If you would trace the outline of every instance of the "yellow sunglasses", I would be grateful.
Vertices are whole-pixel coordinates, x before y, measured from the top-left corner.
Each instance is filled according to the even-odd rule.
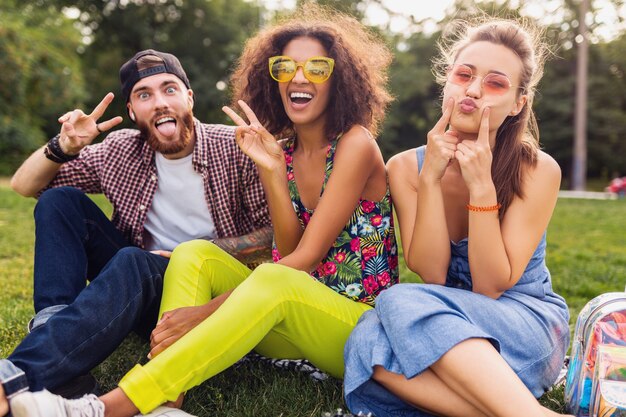
[[[279,82],[289,82],[295,77],[298,67],[302,67],[305,78],[311,82],[316,83],[322,83],[328,80],[333,71],[334,65],[334,59],[327,57],[312,57],[304,62],[297,62],[293,59],[287,56],[274,56],[269,59],[269,71],[272,78]]]

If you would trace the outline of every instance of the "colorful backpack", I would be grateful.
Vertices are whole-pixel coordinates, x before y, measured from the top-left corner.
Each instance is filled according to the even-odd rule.
[[[565,400],[569,411],[579,417],[596,416],[609,417],[626,416],[626,292],[616,292],[603,294],[589,301],[581,311],[578,317],[575,329],[570,362],[567,373],[565,391]]]
[[[595,369],[592,386],[592,393],[590,403],[591,416],[614,417],[626,417],[626,348],[622,346],[599,345],[596,358]]]

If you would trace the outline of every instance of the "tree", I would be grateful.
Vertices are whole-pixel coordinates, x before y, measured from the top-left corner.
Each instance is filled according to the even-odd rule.
[[[601,177],[607,181],[615,175],[626,175],[626,57],[624,53],[626,46],[626,34],[610,42],[593,45],[590,51],[589,85],[588,158],[588,172],[591,177]]]
[[[81,102],[84,97],[84,85],[80,62],[75,52],[79,42],[79,36],[69,20],[53,9],[19,6],[9,1],[3,1],[0,12],[0,82],[0,174],[5,175],[12,173],[24,156],[43,144],[47,139],[58,132],[58,117]]]
[[[622,139],[625,133],[626,105],[626,95],[623,73],[626,69],[626,63],[622,52],[617,51],[625,46],[624,35],[614,40],[602,40],[599,35],[600,23],[594,20],[589,22],[589,37],[593,41],[589,46],[589,73],[588,80],[586,146],[587,150],[586,167],[588,177],[599,177],[607,180],[614,174],[623,173],[625,149]],[[576,89],[576,60],[577,56],[576,41],[578,22],[577,12],[578,2],[568,0],[563,3],[564,21],[551,26],[547,32],[550,42],[555,48],[557,56],[547,63],[544,78],[540,84],[536,110],[546,151],[558,160],[564,175],[564,186],[569,186],[573,169],[574,120]],[[595,18],[594,9],[595,2],[591,2],[590,16]]]
[[[395,40],[394,44],[400,48],[396,53],[390,73],[390,88],[395,97],[387,116],[381,136],[380,145],[386,159],[400,151],[421,145],[426,143],[426,135],[440,116],[441,112],[439,104],[440,87],[435,83],[431,68],[431,59],[436,53],[436,43],[437,33],[430,36],[425,35],[421,32],[417,32],[406,39],[399,35]]]
[[[180,60],[187,74],[195,94],[194,114],[201,120],[215,122],[224,122],[228,120],[220,109],[228,100],[228,84],[230,71],[246,39],[259,28],[261,11],[254,3],[244,0],[159,0],[133,0],[122,2],[115,0],[79,0],[75,1],[57,0],[26,0],[32,5],[49,4],[60,10],[70,11],[77,16],[75,21],[83,36],[83,42],[78,55],[83,64],[85,80],[89,86],[86,108],[91,110],[109,90],[117,95],[104,117],[126,114],[125,104],[119,96],[120,88],[118,74],[120,66],[138,51],[151,48],[175,54]],[[123,126],[132,127],[131,122],[126,118]]]

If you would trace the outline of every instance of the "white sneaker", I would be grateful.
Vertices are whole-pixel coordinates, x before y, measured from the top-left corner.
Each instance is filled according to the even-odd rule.
[[[18,395],[10,400],[10,409],[13,417],[104,417],[104,405],[95,395],[91,394],[86,395],[81,398],[73,400],[69,400],[57,395],[53,394],[46,390],[36,392],[25,392]]]

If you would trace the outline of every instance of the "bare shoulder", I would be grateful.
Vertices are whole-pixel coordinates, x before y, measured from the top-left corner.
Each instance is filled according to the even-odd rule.
[[[529,170],[529,177],[532,182],[539,181],[546,183],[560,185],[561,177],[561,169],[556,160],[548,154],[542,151],[538,152],[537,164]]]
[[[354,125],[345,133],[341,137],[339,144],[345,144],[343,145],[349,144],[350,146],[369,145],[373,144],[376,145],[376,141],[374,137],[371,132],[364,127],[360,125]]]
[[[527,203],[534,201],[540,204],[545,204],[547,201],[556,200],[560,186],[561,178],[561,170],[557,162],[551,156],[544,152],[539,151],[537,157],[537,163],[525,171],[523,182],[523,194],[525,198],[519,200]]]
[[[538,151],[538,166],[540,166],[544,169],[550,170],[550,171],[559,175],[560,177],[561,171],[560,167],[554,158],[548,154],[542,151]]]
[[[390,179],[395,179],[395,177],[400,177],[417,178],[418,172],[416,152],[415,147],[395,155],[390,158],[386,165]]]
[[[342,136],[337,146],[337,153],[348,153],[352,156],[361,155],[373,157],[380,154],[377,142],[371,133],[364,127],[359,125],[355,125]]]

